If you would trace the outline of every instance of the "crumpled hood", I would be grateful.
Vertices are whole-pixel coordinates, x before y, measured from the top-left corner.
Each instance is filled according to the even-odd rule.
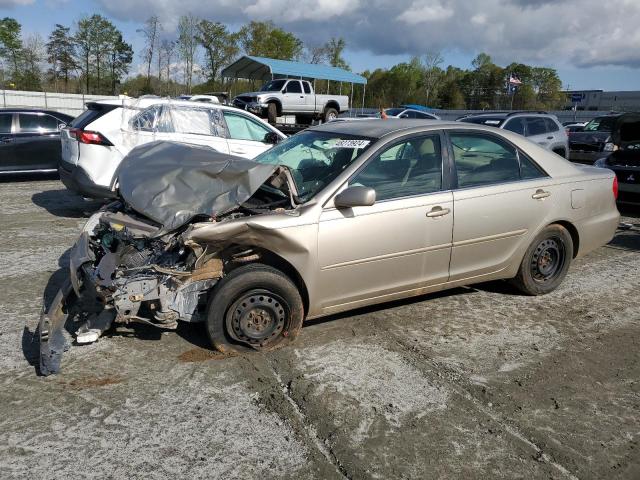
[[[121,197],[133,210],[162,225],[161,234],[171,231],[187,223],[196,215],[214,216],[227,212],[247,201],[277,169],[277,165],[264,164],[218,152],[206,146],[164,141],[155,141],[135,148],[123,159],[116,173]]]

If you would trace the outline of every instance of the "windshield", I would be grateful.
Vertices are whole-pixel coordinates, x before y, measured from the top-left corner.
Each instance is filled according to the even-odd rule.
[[[261,89],[260,91],[266,92],[273,91],[279,91],[283,88],[286,81],[287,80],[272,80],[264,85]]]
[[[477,117],[469,117],[461,119],[459,121],[467,123],[481,124],[484,125],[498,127],[504,122],[504,118],[483,116],[479,116]]]
[[[596,131],[605,132],[609,133],[612,132],[613,126],[617,118],[613,116],[611,117],[597,117],[592,120],[584,127],[583,131]]]
[[[260,163],[276,164],[288,167],[295,181],[300,200],[304,202],[311,198],[331,182],[367,149],[374,139],[363,137],[327,132],[308,131],[297,134],[258,156],[254,160]]]

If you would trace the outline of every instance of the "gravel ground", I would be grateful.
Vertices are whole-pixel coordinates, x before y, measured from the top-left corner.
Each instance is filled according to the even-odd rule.
[[[0,183],[0,448],[0,478],[223,478],[227,479],[494,478],[640,478],[640,214],[626,211],[624,220],[636,226],[618,234],[612,243],[575,262],[564,284],[553,294],[538,298],[521,297],[503,283],[479,285],[308,322],[294,347],[267,354],[221,359],[208,349],[201,326],[182,325],[177,332],[161,333],[150,328],[120,329],[92,345],[72,348],[64,357],[63,374],[45,378],[36,376],[38,345],[33,336],[43,302],[52,298],[66,273],[67,251],[94,205],[68,193],[57,180],[24,179]]]

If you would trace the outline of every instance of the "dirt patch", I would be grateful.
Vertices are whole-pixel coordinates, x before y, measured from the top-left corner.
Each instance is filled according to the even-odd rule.
[[[120,384],[124,381],[124,378],[117,376],[106,376],[104,377],[90,377],[69,381],[71,382],[61,382],[62,384],[71,388],[80,390],[81,389],[102,387],[104,386]]]
[[[226,355],[216,351],[200,348],[194,348],[183,352],[183,353],[178,356],[178,361],[185,363],[189,363],[202,362],[210,360],[221,360],[229,357],[231,355]]]

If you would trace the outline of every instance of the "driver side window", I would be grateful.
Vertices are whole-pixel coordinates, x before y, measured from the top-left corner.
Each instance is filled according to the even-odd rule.
[[[373,188],[376,192],[376,200],[384,200],[426,194],[442,190],[442,160],[440,138],[437,134],[427,136],[415,137],[390,147],[374,157],[351,181],[349,185],[360,185]]]

